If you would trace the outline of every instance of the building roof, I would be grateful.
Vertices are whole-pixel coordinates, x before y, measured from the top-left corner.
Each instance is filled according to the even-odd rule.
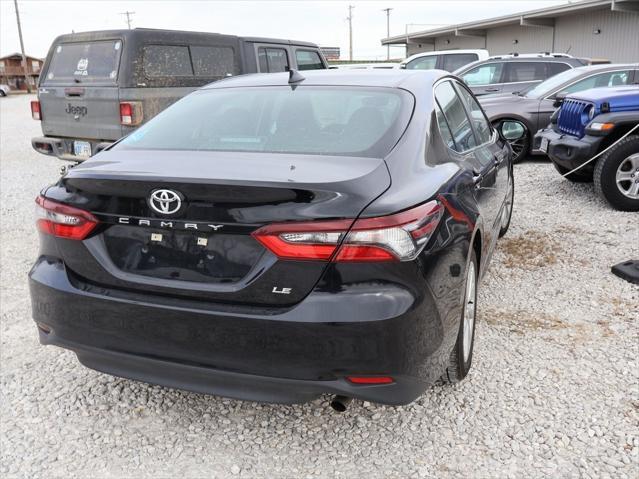
[[[0,60],[3,60],[13,58],[17,58],[21,59],[22,58],[22,54],[18,52],[0,57]],[[43,59],[26,54],[25,57],[28,59],[43,61]]]
[[[533,26],[553,26],[555,17],[596,10],[607,9],[615,11],[639,13],[639,3],[634,0],[582,0],[582,1],[534,10],[477,21],[464,23],[428,30],[413,32],[402,35],[392,36],[381,40],[382,44],[433,43],[435,38],[448,35],[461,36],[485,36],[485,29],[510,25]]]

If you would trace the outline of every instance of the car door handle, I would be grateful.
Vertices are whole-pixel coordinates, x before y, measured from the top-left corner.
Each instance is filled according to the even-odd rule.
[[[489,92],[495,92],[499,91],[499,88],[487,88],[489,89],[485,89],[484,91]]]
[[[473,184],[475,187],[476,188],[480,188],[482,180],[483,180],[483,176],[481,173],[473,172],[474,173],[473,180]]]

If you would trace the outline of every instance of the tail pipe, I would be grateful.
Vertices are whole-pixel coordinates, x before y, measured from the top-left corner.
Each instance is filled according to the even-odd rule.
[[[337,394],[332,400],[329,405],[336,411],[341,413],[346,411],[352,399],[351,397],[342,396]]]

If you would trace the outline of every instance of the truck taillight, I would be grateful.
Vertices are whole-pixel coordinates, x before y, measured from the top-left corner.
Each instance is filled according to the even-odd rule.
[[[438,224],[443,212],[443,207],[437,200],[392,215],[354,220],[319,221],[299,223],[281,223],[264,226],[254,232],[253,236],[280,259],[301,260],[311,260],[345,262],[407,261],[413,259],[422,251]]]
[[[143,108],[141,102],[133,101],[127,102],[120,102],[120,124],[128,126],[136,126],[142,123],[143,119]]]
[[[89,212],[53,201],[42,196],[36,197],[36,225],[41,232],[66,239],[81,240],[85,239],[89,234],[99,223],[97,219]]]
[[[41,111],[40,102],[36,100],[30,102],[32,118],[35,120],[41,120]]]

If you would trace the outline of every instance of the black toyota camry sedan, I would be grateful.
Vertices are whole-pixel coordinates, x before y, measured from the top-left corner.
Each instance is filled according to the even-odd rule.
[[[256,401],[288,403],[309,401],[324,393],[335,394],[334,407],[344,409],[350,397],[394,405],[413,401],[435,380],[454,383],[466,377],[472,362],[478,283],[485,272],[498,239],[509,227],[514,191],[510,148],[500,132],[493,130],[470,90],[444,71],[357,71],[294,72],[243,76],[220,81],[188,95],[130,135],[65,174],[35,200],[42,248],[29,276],[33,311],[41,342],[71,349],[85,366],[114,375],[199,392]]]

